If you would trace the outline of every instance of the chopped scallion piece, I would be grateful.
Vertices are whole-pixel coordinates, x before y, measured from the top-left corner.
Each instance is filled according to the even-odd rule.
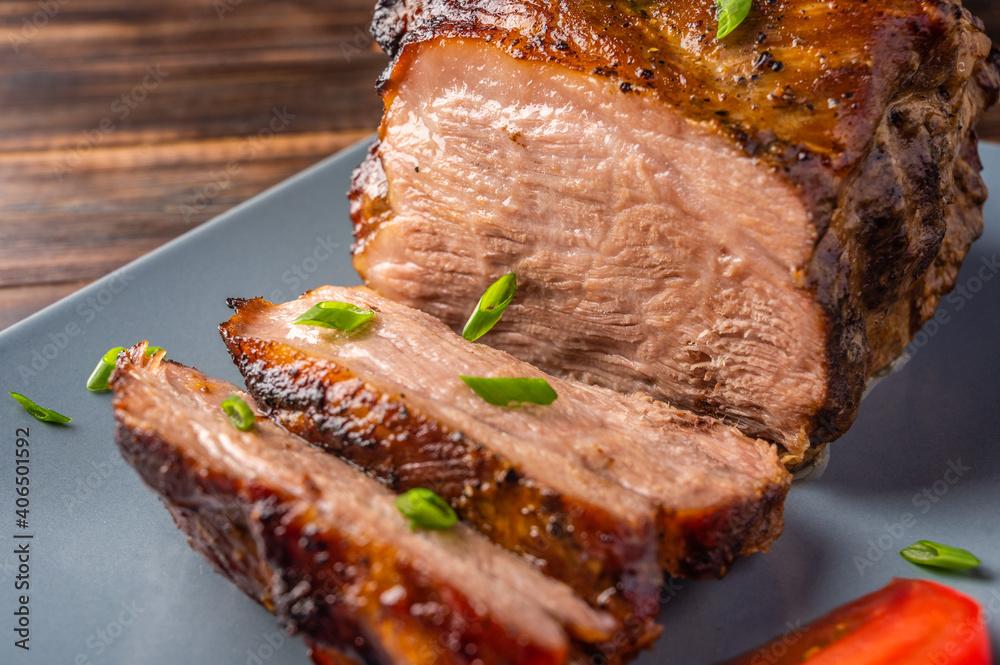
[[[39,405],[23,395],[10,391],[9,395],[14,399],[31,415],[39,421],[60,424],[70,423],[72,419],[53,410]]]
[[[909,561],[916,564],[953,570],[967,570],[977,567],[982,561],[966,550],[925,540],[921,540],[901,550],[900,554]]]
[[[497,280],[484,292],[472,314],[465,325],[462,335],[466,340],[474,341],[490,330],[499,320],[516,293],[516,276],[512,273],[508,273]]]
[[[525,403],[548,405],[554,402],[557,398],[557,393],[544,378],[518,378],[504,377],[494,378],[459,376],[479,396],[487,402],[496,406],[515,407]]]
[[[457,521],[457,515],[447,502],[431,490],[424,488],[414,488],[396,498],[395,504],[398,510],[410,521],[410,529],[443,530],[452,527]]]
[[[256,418],[256,416],[246,402],[236,395],[231,395],[220,404],[232,425],[241,431],[248,431],[253,428]]]
[[[333,301],[325,301],[319,303],[301,315],[293,323],[297,325],[306,325],[337,329],[345,331],[353,331],[367,323],[374,315],[374,310],[361,308],[349,303]]]
[[[740,25],[747,17],[751,8],[752,0],[717,0],[718,14],[718,18],[717,39],[722,39],[728,35]]]
[[[86,386],[88,390],[96,392],[101,392],[109,389],[108,380],[115,367],[118,355],[126,349],[122,347],[114,347],[107,352],[97,364],[87,381]]]

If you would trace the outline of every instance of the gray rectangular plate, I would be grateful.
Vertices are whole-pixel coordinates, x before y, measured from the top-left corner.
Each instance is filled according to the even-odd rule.
[[[227,380],[239,381],[215,326],[230,316],[224,299],[259,295],[281,302],[323,283],[353,285],[359,281],[350,263],[351,230],[344,196],[352,168],[361,161],[366,146],[358,145],[321,163],[0,334],[0,385],[74,417],[71,427],[38,424],[5,395],[0,395],[0,598],[0,662],[53,665],[306,664],[302,641],[280,633],[273,618],[210,568],[188,546],[157,499],[121,461],[112,442],[113,424],[109,394],[90,394],[83,385],[96,362],[110,347],[145,340],[168,349],[169,356]],[[942,302],[940,319],[917,338],[909,365],[883,382],[866,401],[854,429],[833,445],[831,462],[823,479],[796,486],[787,500],[785,533],[770,552],[740,562],[723,582],[673,582],[664,588],[664,638],[640,663],[709,664],[742,652],[852,599],[882,587],[895,576],[940,580],[973,596],[986,606],[994,645],[1000,638],[1000,489],[1000,344],[1000,283],[995,262],[1000,251],[1000,199],[987,204],[987,233],[975,246],[961,273],[958,291]],[[967,547],[984,560],[976,575],[936,574],[906,563],[896,551],[921,538]],[[15,526],[15,430],[30,427],[30,512],[27,530]],[[17,596],[29,595],[30,652],[15,647]],[[30,590],[17,591],[17,543],[30,542]],[[1000,147],[982,146],[987,180],[1000,193]]]

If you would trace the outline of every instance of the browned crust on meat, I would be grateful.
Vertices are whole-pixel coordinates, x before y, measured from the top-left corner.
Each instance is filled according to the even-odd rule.
[[[352,246],[352,252],[355,257],[362,255],[369,238],[373,237],[374,231],[381,222],[391,217],[391,208],[388,202],[388,182],[378,156],[379,141],[375,141],[370,147],[363,162],[352,174],[349,197],[350,213],[354,228],[354,242]]]
[[[972,242],[981,235],[983,228],[982,208],[987,198],[987,189],[980,174],[982,167],[977,150],[978,140],[972,125],[980,110],[996,104],[1000,83],[999,69],[1000,51],[993,50],[988,61],[977,66],[973,84],[966,91],[966,101],[963,111],[974,116],[960,121],[966,124],[953,168],[953,182],[945,200],[944,225],[940,247],[925,273],[914,281],[908,293],[889,308],[883,319],[870,321],[869,337],[873,339],[869,371],[874,372],[890,363],[902,351],[926,321],[931,319],[940,300],[955,287],[959,270]]]
[[[826,309],[830,327],[827,352],[830,375],[827,403],[816,415],[810,436],[814,445],[835,439],[853,423],[867,379],[893,361],[932,315],[939,300],[951,290],[969,246],[982,232],[982,206],[986,198],[977,151],[974,125],[985,109],[995,103],[1000,79],[996,49],[985,59],[988,42],[967,14],[957,13],[946,31],[947,40],[935,47],[938,53],[924,54],[932,60],[908,86],[889,99],[874,131],[871,145],[844,181],[828,230],[819,242],[810,267],[811,284]],[[972,61],[972,76],[960,74],[957,62]]]
[[[661,555],[664,567],[668,570],[683,570],[685,576],[698,578],[723,577],[737,557],[768,550],[783,530],[783,512],[784,502],[789,486],[786,480],[776,478],[761,488],[753,498],[710,510],[692,511],[675,514],[664,512],[660,524],[663,533],[677,535],[664,537]],[[672,549],[668,545],[673,539],[683,544]]]
[[[974,125],[985,108],[997,102],[1000,57],[959,0],[895,0],[825,4],[794,0],[755,3],[748,19],[724,41],[715,40],[715,1],[626,0],[557,2],[553,0],[379,0],[372,32],[393,61],[378,84],[388,107],[421,42],[456,38],[482,40],[519,59],[557,63],[573,70],[614,80],[623,94],[649,95],[691,122],[715,131],[785,179],[803,200],[819,235],[813,257],[804,269],[805,283],[826,312],[828,388],[825,400],[804,432],[783,432],[773,440],[822,444],[838,437],[853,423],[868,378],[899,354],[949,290],[971,242],[979,235],[984,190],[976,168]],[[356,264],[362,260],[365,241],[391,213],[391,194],[374,146],[350,192],[356,236]],[[793,462],[814,453],[793,447]]]
[[[397,556],[393,547],[377,542],[359,543],[347,534],[318,530],[312,518],[313,507],[299,498],[289,496],[263,478],[245,483],[218,473],[159,435],[138,425],[125,408],[132,376],[118,371],[114,382],[116,426],[115,440],[125,460],[162,499],[191,544],[220,573],[274,613],[289,632],[300,632],[324,647],[353,652],[371,665],[397,665],[401,660],[416,665],[469,665],[471,653],[485,662],[518,665],[557,665],[568,662],[584,662],[596,647],[573,643],[569,652],[544,650],[529,641],[512,640],[510,634],[443,579],[431,579]],[[397,587],[405,591],[398,602],[388,605],[379,600],[383,593]],[[148,363],[142,343],[129,351],[128,363]],[[393,654],[382,647],[393,644]]]
[[[388,396],[330,361],[309,358],[286,345],[243,337],[238,331],[257,309],[272,306],[261,299],[234,302],[238,313],[219,329],[254,398],[269,410],[269,417],[293,432],[358,465],[397,491],[428,485],[454,505],[457,511],[493,540],[536,561],[548,573],[591,599],[623,579],[628,589],[636,576],[629,566],[638,548],[627,544],[636,539],[595,506],[581,505],[535,484],[528,470],[521,469],[405,404],[405,396]],[[764,481],[756,496],[740,503],[678,514],[662,509],[658,518],[660,563],[672,575],[720,578],[738,555],[767,549],[782,531],[781,506],[789,485],[788,474],[778,474]],[[651,607],[649,597],[630,597],[632,607]],[[532,505],[537,511],[525,516],[521,508]]]
[[[684,117],[729,136],[750,155],[778,168],[802,189],[819,190],[809,200],[833,205],[837,195],[837,179],[849,175],[868,151],[873,133],[894,100],[912,91],[935,91],[943,82],[962,87],[969,75],[954,77],[959,37],[970,20],[958,0],[884,0],[880,2],[843,2],[819,7],[807,0],[783,0],[754,3],[752,12],[733,34],[721,41],[716,39],[716,0],[628,0],[555,2],[550,0],[379,0],[372,31],[381,46],[394,60],[379,83],[388,106],[400,73],[406,70],[407,46],[441,38],[483,39],[516,58],[551,63],[619,81],[623,94],[650,94]],[[509,20],[520,13],[524,21]]]

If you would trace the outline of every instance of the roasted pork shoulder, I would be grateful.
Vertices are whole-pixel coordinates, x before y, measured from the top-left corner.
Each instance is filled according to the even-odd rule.
[[[427,485],[454,505],[458,513],[499,544],[524,555],[592,601],[604,604],[624,599],[647,620],[659,565],[676,574],[713,577],[723,574],[737,555],[767,548],[780,531],[782,503],[790,482],[773,445],[749,438],[711,418],[695,416],[640,395],[626,396],[606,389],[553,378],[503,352],[462,339],[435,318],[365,290],[327,286],[277,306],[259,299],[230,301],[237,313],[219,328],[250,392],[276,423],[364,469],[396,491]],[[559,396],[552,405],[509,408],[490,405],[469,388],[458,376],[545,377]],[[351,333],[292,323],[295,319],[320,301],[347,302],[377,312],[364,329]]]
[[[144,342],[121,356],[113,380],[117,443],[126,460],[165,504],[195,550],[243,590],[313,642],[316,662],[352,662],[334,650],[344,648],[370,664],[399,665],[592,663],[599,642],[612,642],[621,628],[611,616],[591,608],[565,587],[460,523],[446,531],[412,531],[385,488],[335,457],[312,447],[260,417],[251,431],[241,432],[231,425],[219,404],[234,393],[253,405],[251,398],[236,387],[162,358],[162,353],[146,358]]]
[[[426,310],[457,330],[486,286],[503,273],[516,272],[520,293],[487,342],[547,371],[628,392],[639,390],[693,412],[717,416],[750,434],[782,443],[792,464],[843,432],[854,419],[867,380],[899,354],[950,288],[971,241],[981,232],[984,191],[973,128],[984,108],[997,100],[998,59],[979,23],[955,0],[895,0],[825,3],[800,0],[754,2],[748,19],[724,40],[716,40],[715,0],[574,2],[510,0],[380,0],[372,31],[392,60],[379,85],[386,106],[378,142],[356,173],[350,197],[355,230],[354,264],[368,286],[393,300]]]

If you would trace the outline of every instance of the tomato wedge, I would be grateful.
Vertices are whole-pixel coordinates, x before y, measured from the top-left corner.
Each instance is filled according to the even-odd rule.
[[[975,600],[948,587],[929,581],[896,579],[886,587],[843,606],[807,625],[731,661],[725,665],[791,665],[801,663],[819,665],[992,665],[992,657],[982,609]]]

